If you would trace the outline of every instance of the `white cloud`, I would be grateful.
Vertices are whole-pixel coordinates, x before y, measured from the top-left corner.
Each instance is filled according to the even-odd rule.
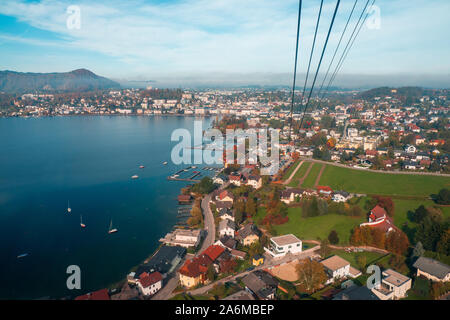
[[[28,3],[21,1],[4,0],[0,4],[0,13],[11,16],[34,27],[56,33],[61,40],[31,39],[16,39],[43,46],[65,46],[80,52],[92,51],[115,58],[121,73],[131,77],[138,74],[154,74],[201,72],[290,72],[293,67],[293,61],[297,15],[297,0],[274,1],[268,0],[198,0],[174,2],[167,4],[153,4],[139,0],[96,3],[89,1],[55,1],[45,0],[38,3]],[[440,69],[449,71],[449,48],[448,44],[440,54],[420,45],[445,34],[442,30],[430,35],[436,29],[448,27],[446,16],[449,6],[446,2],[420,0],[420,8],[413,7],[408,1],[379,1],[382,17],[382,28],[378,30],[363,29],[342,71],[354,73],[406,72],[417,65],[414,59],[430,59],[434,53],[444,59]],[[304,1],[300,58],[300,71],[305,69],[312,40],[318,6]],[[333,51],[352,5],[352,1],[342,1],[338,19],[331,37],[323,70]],[[334,7],[335,1],[325,1],[314,63],[317,62]],[[66,7],[76,4],[81,8],[81,30],[70,30],[66,28]],[[438,70],[436,61],[430,61],[419,71],[426,72],[429,68]],[[360,0],[354,18],[359,14],[365,2]],[[11,37],[5,29],[0,37]],[[440,10],[438,4],[443,4],[447,10]],[[118,75],[112,70],[110,74]]]

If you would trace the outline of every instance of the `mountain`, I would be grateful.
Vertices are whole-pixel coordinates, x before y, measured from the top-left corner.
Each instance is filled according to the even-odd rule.
[[[106,78],[99,76],[88,70],[84,69],[78,69],[69,72],[61,73],[26,73],[10,71],[0,71],[0,91],[8,93],[20,93],[36,91],[56,92],[87,91],[101,89],[120,88],[120,85],[116,82]]]

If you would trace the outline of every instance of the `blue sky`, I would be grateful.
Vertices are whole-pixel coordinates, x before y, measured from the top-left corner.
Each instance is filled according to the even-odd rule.
[[[98,74],[117,79],[155,79],[167,77],[194,77],[198,75],[232,74],[237,77],[247,74],[286,74],[292,72],[295,38],[298,0],[187,0],[147,1],[141,0],[113,1],[49,1],[1,0],[0,5],[0,69],[35,72],[61,72],[79,68],[87,68]],[[380,9],[380,29],[363,28],[341,71],[342,75],[405,75],[410,74],[443,77],[450,76],[450,41],[448,41],[450,0],[379,0],[375,3]],[[299,72],[305,72],[320,0],[304,0]],[[326,69],[354,1],[342,0],[324,63]],[[320,48],[323,43],[335,4],[335,0],[325,0],[322,22],[319,29],[318,43]],[[78,5],[81,10],[81,28],[69,30],[66,25],[67,15],[66,10],[69,5]],[[358,16],[366,1],[359,0],[356,8]]]

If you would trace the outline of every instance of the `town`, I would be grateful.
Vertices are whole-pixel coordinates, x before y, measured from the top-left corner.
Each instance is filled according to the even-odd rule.
[[[149,258],[131,271],[120,285],[85,294],[75,299],[232,300],[351,300],[448,299],[450,291],[449,203],[450,199],[448,168],[448,92],[439,92],[434,96],[420,96],[415,99],[410,98],[411,90],[383,88],[362,93],[365,99],[312,110],[302,128],[298,122],[289,123],[289,109],[288,92],[245,91],[181,93],[181,100],[157,99],[145,108],[129,109],[131,114],[190,114],[216,116],[212,126],[220,130],[269,127],[280,131],[280,170],[272,175],[262,175],[260,164],[227,163],[221,168],[204,167],[196,170],[212,170],[213,176],[206,176],[181,190],[177,200],[186,222],[160,238],[161,246]],[[381,268],[381,277],[373,287],[368,285],[370,265]],[[139,91],[123,90],[127,94],[139,96]],[[362,95],[352,92],[349,96]]]

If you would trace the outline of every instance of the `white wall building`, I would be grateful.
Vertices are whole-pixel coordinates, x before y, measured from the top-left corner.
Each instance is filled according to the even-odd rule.
[[[270,240],[269,248],[264,248],[266,252],[270,254],[272,257],[277,258],[284,257],[288,253],[296,254],[302,252],[302,241],[292,234],[282,235],[283,236],[272,237]]]

